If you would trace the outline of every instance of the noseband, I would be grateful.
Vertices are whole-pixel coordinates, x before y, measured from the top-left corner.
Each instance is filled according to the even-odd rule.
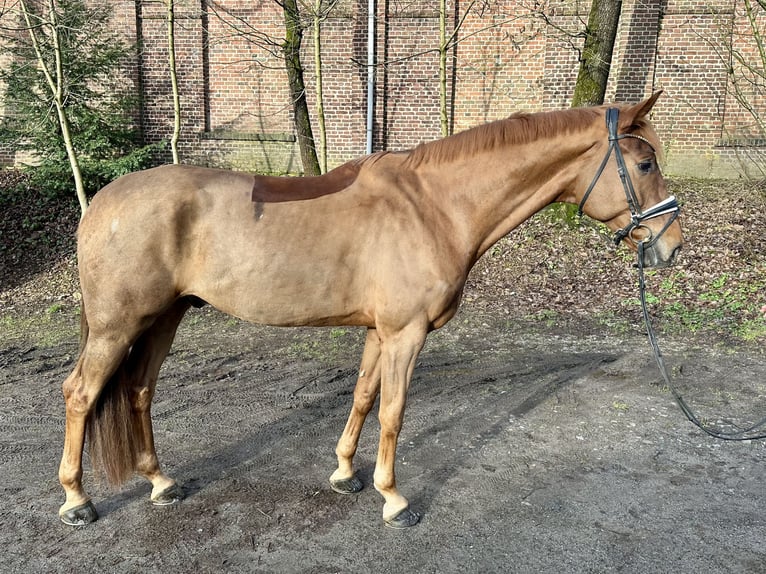
[[[614,153],[618,171],[625,193],[628,206],[631,213],[631,222],[626,226],[615,233],[614,241],[616,245],[628,236],[637,244],[644,244],[644,247],[651,247],[657,241],[673,222],[677,218],[680,208],[675,196],[671,196],[644,211],[642,211],[625,164],[624,158],[618,142],[622,139],[627,138],[638,139],[648,144],[654,153],[657,153],[649,141],[639,135],[629,134],[617,134],[617,129],[619,112],[618,108],[608,108],[606,114],[606,122],[609,138],[609,146],[606,154],[591,183],[587,189],[579,205],[578,214],[582,216],[584,206],[605,168],[613,151]],[[655,236],[643,222],[667,214],[671,216],[659,233]],[[640,227],[649,233],[648,237],[638,241],[631,233]]]

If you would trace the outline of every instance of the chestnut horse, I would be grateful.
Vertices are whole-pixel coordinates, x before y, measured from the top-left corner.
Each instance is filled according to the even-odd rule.
[[[82,301],[82,348],[75,367],[63,385],[66,408],[66,430],[59,477],[67,497],[58,514],[64,523],[79,525],[97,520],[97,512],[82,484],[82,454],[87,430],[93,464],[117,485],[136,472],[152,482],[151,502],[168,505],[183,497],[183,490],[159,468],[149,411],[160,367],[170,348],[181,319],[190,306],[205,304],[251,322],[281,326],[365,326],[367,334],[350,415],[336,448],[338,466],[329,479],[334,490],[349,494],[362,488],[352,464],[362,426],[379,393],[380,434],[373,484],[384,498],[383,519],[388,526],[406,527],[419,521],[395,482],[394,460],[410,379],[427,333],[445,325],[456,312],[469,271],[480,256],[499,239],[551,202],[580,203],[586,214],[623,234],[618,238],[635,247],[642,242],[645,266],[670,265],[683,242],[674,199],[669,197],[654,154],[660,143],[646,116],[659,94],[637,104],[514,115],[402,153],[377,153],[344,165],[322,177],[282,178],[187,166],[164,166],[123,176],[104,188],[94,198],[78,229],[78,254]]]

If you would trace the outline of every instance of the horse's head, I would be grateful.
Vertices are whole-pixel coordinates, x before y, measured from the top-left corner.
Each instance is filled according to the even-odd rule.
[[[581,211],[605,224],[616,233],[615,242],[624,241],[634,249],[640,249],[643,255],[643,265],[650,267],[664,267],[672,264],[682,244],[682,234],[677,218],[679,208],[675,198],[669,195],[657,161],[660,142],[646,117],[661,92],[657,92],[650,98],[636,105],[606,108],[599,121],[599,130],[603,135],[589,152],[591,169],[584,168],[577,198]]]

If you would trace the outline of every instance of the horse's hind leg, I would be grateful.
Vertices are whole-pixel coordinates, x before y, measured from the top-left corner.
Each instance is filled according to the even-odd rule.
[[[159,317],[155,321],[139,338],[133,346],[129,363],[130,397],[133,413],[133,426],[137,442],[136,471],[152,483],[151,501],[157,505],[165,505],[174,503],[183,498],[184,494],[180,486],[161,471],[155,448],[150,409],[160,368],[170,349],[179,324],[190,305],[186,300],[179,300],[169,310]]]
[[[59,469],[59,480],[65,491],[66,500],[59,510],[59,515],[62,521],[71,525],[80,525],[95,521],[98,517],[95,509],[82,485],[82,458],[84,446],[86,422],[93,411],[99,395],[128,352],[129,344],[122,339],[111,339],[91,335],[86,343],[73,371],[62,385],[66,407],[66,420],[64,450]]]
[[[350,494],[360,491],[363,487],[362,482],[355,476],[353,468],[353,458],[356,452],[361,431],[366,418],[374,403],[379,391],[381,378],[380,365],[380,342],[376,329],[369,329],[367,335],[357,383],[354,392],[353,405],[346,425],[336,447],[336,454],[338,458],[338,468],[332,475],[330,479],[331,487],[337,492],[344,494]]]
[[[66,500],[59,510],[60,519],[68,525],[81,525],[95,521],[98,517],[96,510],[82,486],[82,458],[87,424],[96,411],[96,405],[110,378],[115,377],[113,395],[119,395],[121,385],[126,385],[130,404],[126,413],[111,410],[111,415],[120,417],[107,419],[106,426],[117,428],[127,423],[128,433],[127,440],[135,443],[135,452],[122,452],[122,445],[100,439],[97,451],[108,448],[98,456],[103,462],[107,456],[112,464],[119,460],[118,466],[130,464],[129,471],[134,467],[154,484],[152,498],[162,503],[178,499],[180,491],[173,482],[160,472],[155,454],[148,408],[153,394],[158,371],[171,345],[177,326],[188,307],[188,302],[180,301],[147,328],[141,321],[131,326],[123,323],[120,337],[96,332],[91,329],[75,368],[63,384],[66,407],[66,424],[64,450],[59,470],[59,478],[66,495]],[[95,456],[93,444],[90,455]]]

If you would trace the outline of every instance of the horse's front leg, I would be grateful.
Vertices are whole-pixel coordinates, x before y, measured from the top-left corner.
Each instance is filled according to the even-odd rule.
[[[374,403],[380,389],[380,341],[376,329],[369,329],[367,335],[358,378],[354,392],[353,405],[347,422],[336,448],[336,454],[338,458],[338,467],[329,479],[333,490],[342,494],[350,494],[358,492],[363,488],[363,482],[354,474],[353,465],[353,458],[356,452],[361,431],[366,418]]]
[[[382,340],[381,369],[381,387],[379,412],[380,428],[380,440],[374,478],[374,485],[384,498],[383,518],[386,525],[395,528],[403,528],[415,525],[421,516],[409,509],[409,502],[397,489],[395,477],[395,463],[397,442],[403,419],[407,393],[417,357],[425,342],[426,328],[412,325]]]

